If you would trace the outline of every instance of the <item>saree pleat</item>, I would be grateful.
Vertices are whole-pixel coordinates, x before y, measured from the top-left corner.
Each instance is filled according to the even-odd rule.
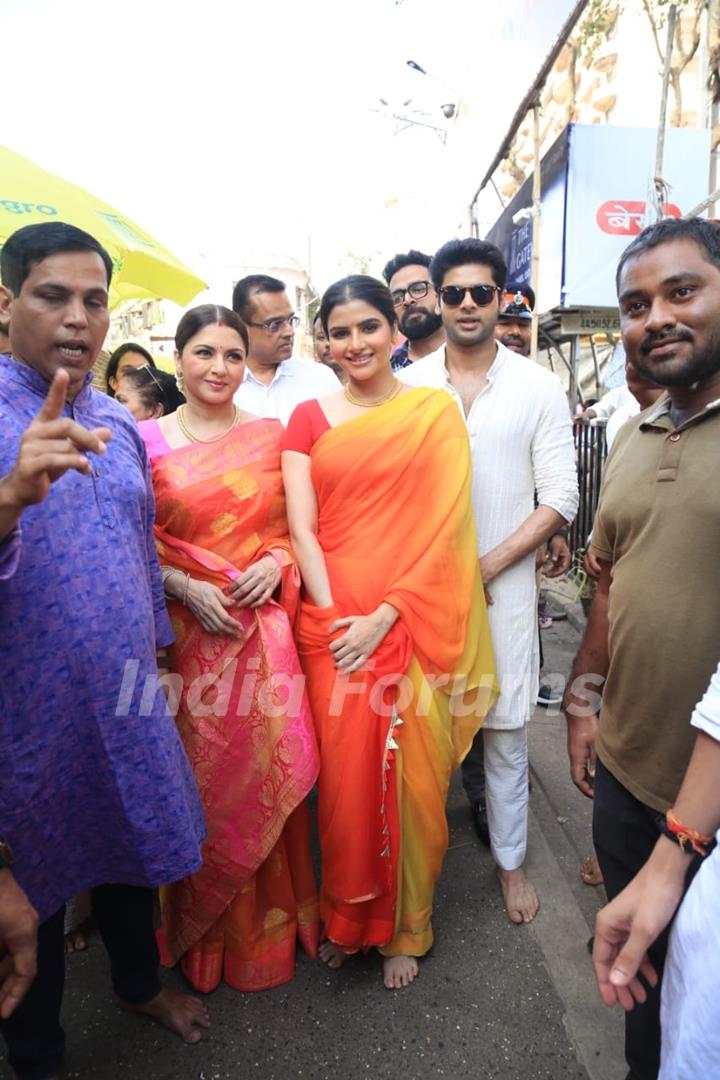
[[[320,902],[325,935],[348,951],[378,946],[385,955],[424,955],[432,943],[431,913],[434,890],[448,843],[445,804],[452,769],[463,759],[498,691],[479,565],[470,493],[470,456],[466,430],[454,402],[443,392],[418,389],[324,433],[312,448],[311,471],[318,502],[318,538],[325,557],[334,603],[329,609],[302,603],[297,638],[320,748],[319,831],[324,866]],[[349,676],[337,675],[330,651],[330,626],[337,617],[372,613],[383,600],[393,605],[401,616],[364,668]]]
[[[172,600],[168,606],[177,640],[172,652],[172,672],[182,680],[176,719],[202,798],[207,825],[202,867],[196,874],[166,887],[162,893],[161,960],[169,966],[180,961],[185,975],[196,989],[208,993],[223,979],[240,990],[262,990],[289,980],[294,975],[296,939],[314,956],[318,941],[318,906],[309,845],[309,817],[304,801],[319,772],[317,746],[291,630],[299,598],[299,575],[289,545],[280,470],[280,424],[265,419],[241,425],[219,444],[197,444],[151,457],[156,504],[156,540],[161,563],[189,572],[192,577],[225,587],[263,554],[271,554],[281,569],[280,596],[257,609],[234,607],[227,609],[243,626],[240,639],[207,633],[187,608]]]

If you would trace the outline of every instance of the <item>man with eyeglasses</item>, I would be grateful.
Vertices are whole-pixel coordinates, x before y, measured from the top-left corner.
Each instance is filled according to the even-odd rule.
[[[508,916],[516,924],[531,922],[539,907],[538,896],[524,874],[528,809],[528,760],[527,727],[537,693],[539,664],[536,604],[535,551],[576,514],[578,495],[572,429],[567,400],[557,377],[539,365],[495,340],[495,334],[506,278],[506,265],[502,254],[494,245],[474,239],[448,241],[433,257],[429,271],[437,291],[447,340],[446,347],[400,371],[398,376],[409,385],[443,388],[455,398],[467,422],[473,455],[473,501],[482,574],[490,604],[489,616],[501,693],[463,765],[463,782],[475,817],[482,794],[475,790],[483,754],[490,840]]]
[[[430,256],[412,248],[405,254],[397,254],[384,266],[383,275],[389,287],[398,316],[399,328],[406,340],[394,351],[391,363],[395,372],[442,348],[445,342],[445,332],[440,314],[437,294],[429,275]]]
[[[249,349],[244,379],[235,396],[235,402],[243,409],[258,416],[276,418],[286,425],[291,413],[299,403],[340,390],[340,382],[326,365],[301,360],[292,356],[295,329],[301,320],[293,313],[283,281],[271,276],[259,274],[246,276],[234,285],[232,308],[244,321],[248,329]]]

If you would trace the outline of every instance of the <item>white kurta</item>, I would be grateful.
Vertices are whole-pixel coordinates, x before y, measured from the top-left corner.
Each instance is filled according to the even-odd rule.
[[[718,845],[702,865],[682,903],[671,933],[670,944],[663,977],[661,1014],[662,1032],[661,1066],[659,1080],[716,1080],[720,1075],[720,880],[720,830],[717,834]],[[720,664],[704,697],[693,713],[692,725],[720,742]]]
[[[572,521],[578,506],[577,468],[569,409],[562,386],[556,376],[533,361],[519,355],[498,343],[496,358],[488,374],[487,385],[474,401],[466,421],[471,443],[473,466],[473,504],[481,556],[506,539],[533,513],[535,501],[558,512],[566,521]],[[527,723],[536,700],[539,669],[534,551],[496,577],[488,588],[494,602],[488,610],[501,693],[484,726],[493,729],[519,728]],[[408,385],[444,388],[454,397],[464,417],[461,399],[448,379],[444,347],[396,373]]]

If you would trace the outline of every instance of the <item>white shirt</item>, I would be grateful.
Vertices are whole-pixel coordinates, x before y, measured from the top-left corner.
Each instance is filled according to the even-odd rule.
[[[605,430],[607,451],[609,452],[616,436],[621,427],[630,419],[638,414],[641,410],[638,402],[626,387],[623,387],[626,393],[607,421]]]
[[[566,396],[558,378],[535,362],[497,343],[496,357],[488,373],[487,384],[474,401],[466,419],[473,458],[473,505],[481,556],[506,539],[534,512],[536,492],[538,504],[555,510],[567,521],[574,519],[578,503],[577,470],[571,420]],[[535,702],[538,676],[535,552],[529,554],[502,573],[488,587],[494,602],[488,610],[502,695],[485,723],[490,728],[518,728],[527,722]],[[445,389],[454,397],[463,416],[462,400],[448,378],[444,347],[395,374],[410,385]]]
[[[609,391],[598,401],[590,407],[595,414],[595,418],[608,420],[618,409],[636,401],[624,383]]]
[[[278,365],[272,380],[269,384],[262,383],[246,366],[243,380],[234,397],[235,403],[244,410],[258,416],[278,419],[285,425],[296,406],[305,401],[332,393],[341,389],[341,384],[335,375],[325,364],[291,357]]]
[[[703,698],[696,707],[691,717],[691,724],[720,743],[720,663],[711,679],[710,684]]]
[[[662,1033],[661,1067],[658,1080],[686,1080],[690,1077],[717,1077],[720,1058],[720,1027],[717,1022],[718,979],[717,972],[720,961],[720,828],[715,835],[719,844],[703,862],[681,905],[671,933],[669,951],[663,976],[661,1013]],[[703,698],[696,707],[691,718],[692,725],[720,742],[720,664]]]

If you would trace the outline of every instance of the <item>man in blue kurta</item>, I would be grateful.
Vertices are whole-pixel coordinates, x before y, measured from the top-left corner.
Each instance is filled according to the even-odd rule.
[[[0,835],[15,862],[0,868],[0,907],[4,884],[26,894],[39,916],[37,976],[24,1000],[2,1024],[11,1065],[22,1080],[46,1080],[60,1075],[65,1041],[59,1022],[64,970],[63,903],[81,890],[92,889],[94,913],[111,960],[113,985],[121,1005],[148,1014],[194,1043],[208,1022],[204,1006],[194,998],[161,988],[153,925],[153,887],[194,873],[200,866],[204,824],[195,782],[161,689],[151,692],[159,660],[173,641],[153,539],[154,504],[144,444],[128,411],[90,386],[91,370],[108,329],[108,288],[113,266],[105,250],[89,234],[57,222],[23,228],[6,241],[1,260],[0,321],[8,320],[12,355],[0,356]]]

